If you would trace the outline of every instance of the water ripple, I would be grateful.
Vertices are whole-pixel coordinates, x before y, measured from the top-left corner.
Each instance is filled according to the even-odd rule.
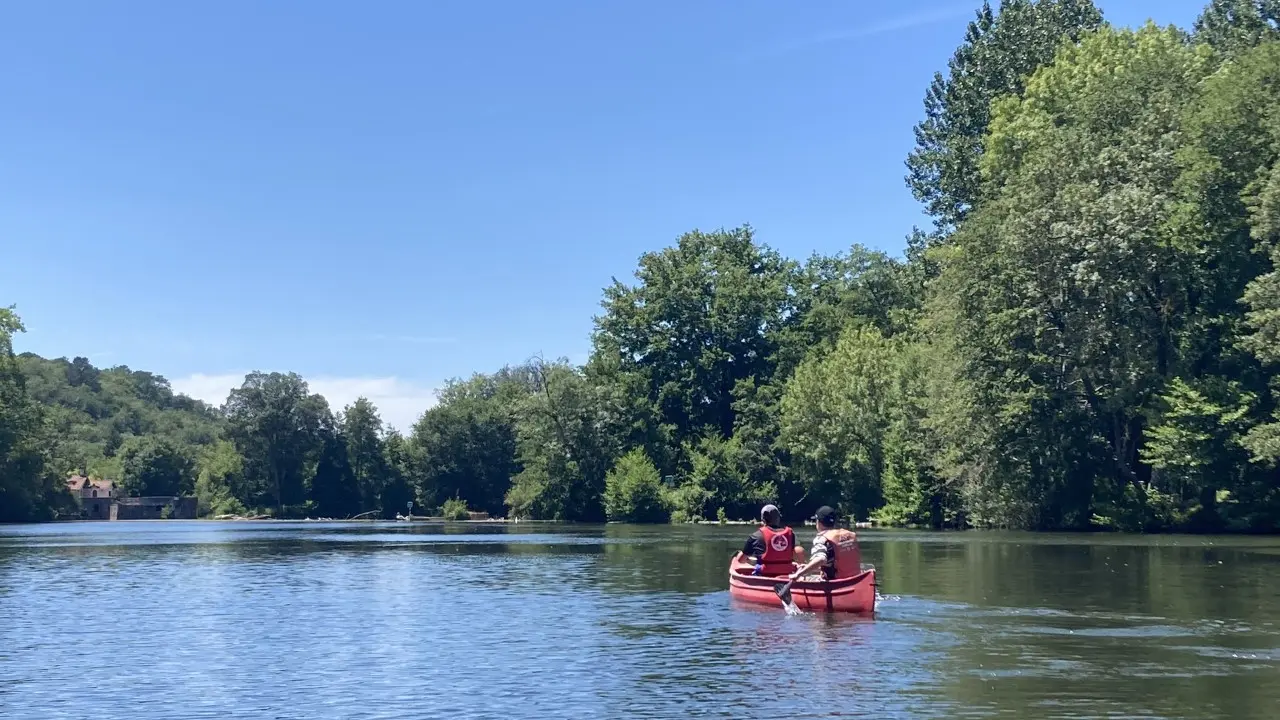
[[[1095,718],[1114,717],[1271,718],[1280,696],[1280,608],[1243,603],[1213,617],[1189,617],[1118,591],[1068,607],[1053,607],[1030,594],[993,605],[990,586],[974,597],[928,590],[934,577],[982,568],[935,542],[903,547],[924,559],[892,560],[871,543],[867,550],[885,574],[886,592],[876,619],[806,613],[792,618],[775,608],[744,605],[729,598],[725,571],[738,531],[610,528],[553,532],[377,525],[356,531],[350,525],[305,523],[258,526],[178,524],[76,526],[0,534],[0,716],[16,719],[298,718],[552,717],[559,718],[783,717],[974,718]],[[935,569],[915,586],[904,580],[926,561]],[[1257,567],[1240,571],[1256,582]],[[1169,552],[1143,545],[1134,552]]]

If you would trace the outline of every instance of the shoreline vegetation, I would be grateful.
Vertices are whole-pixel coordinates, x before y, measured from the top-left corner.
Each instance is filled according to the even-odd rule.
[[[73,518],[80,511],[64,485],[72,473],[112,480],[121,495],[197,495],[202,516],[336,517],[423,514],[461,521],[475,511],[523,520],[666,522],[754,517],[763,503],[776,503],[791,523],[830,503],[852,520],[886,526],[1159,532],[1277,532],[1280,526],[1280,21],[1268,0],[1212,0],[1193,27],[1111,27],[1089,0],[1005,0],[998,12],[983,4],[949,63],[928,88],[905,181],[933,218],[933,228],[911,231],[902,258],[854,245],[846,253],[794,261],[759,241],[750,226],[685,233],[672,246],[641,255],[632,282],[606,286],[585,365],[540,358],[450,382],[407,435],[388,431],[366,398],[336,412],[295,373],[250,373],[219,408],[173,393],[166,380],[148,372],[12,352],[12,336],[23,329],[15,309],[0,310],[0,522]]]
[[[516,524],[573,524],[553,519],[527,519],[497,518],[453,520],[440,516],[416,516],[411,519],[400,516],[389,519],[378,517],[352,518],[306,517],[278,519],[266,514],[249,516],[231,515],[206,516],[195,519],[156,519],[127,521],[131,523],[180,523],[212,521],[217,522],[257,522],[268,521],[282,523],[308,523],[313,522],[336,523],[383,523],[391,521],[425,524],[497,524],[501,525]],[[760,523],[754,520],[720,520],[690,519],[681,524],[737,526],[757,527]],[[890,529],[870,521],[855,522],[849,526],[858,529]],[[88,520],[76,518],[64,518],[47,522],[79,523],[84,522],[108,522],[101,520]],[[797,529],[817,527],[812,521],[794,524]],[[634,524],[621,520],[608,520],[605,524]],[[898,526],[891,529],[921,529]]]

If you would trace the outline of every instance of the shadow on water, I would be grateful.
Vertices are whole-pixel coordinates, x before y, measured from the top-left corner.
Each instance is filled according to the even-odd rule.
[[[759,716],[873,714],[881,718],[986,717],[1075,717],[1274,718],[1280,703],[1280,539],[863,532],[864,560],[877,566],[885,598],[875,619],[819,614],[788,617],[780,609],[738,604],[727,593],[727,560],[753,528],[391,523],[260,523],[160,522],[0,527],[0,700],[5,717],[193,718],[470,717],[549,715],[555,717]],[[88,667],[95,669],[93,685],[65,682]],[[137,692],[139,676],[165,692]]]

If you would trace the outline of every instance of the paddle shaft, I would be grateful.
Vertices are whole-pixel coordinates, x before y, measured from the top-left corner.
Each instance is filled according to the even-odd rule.
[[[775,586],[775,594],[781,599],[784,604],[792,604],[790,596],[790,591],[791,587],[795,581],[795,579],[793,579],[779,586]]]

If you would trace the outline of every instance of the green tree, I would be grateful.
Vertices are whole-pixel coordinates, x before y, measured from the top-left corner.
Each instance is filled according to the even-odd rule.
[[[740,379],[771,377],[776,337],[791,310],[790,283],[795,267],[771,249],[756,244],[751,227],[741,227],[731,231],[691,232],[680,237],[675,247],[642,256],[636,274],[638,283],[632,287],[616,281],[605,291],[604,314],[596,319],[594,354],[619,359],[619,374],[637,377],[638,386],[656,413],[655,423],[670,427],[672,439],[678,444],[713,432],[727,438],[734,430],[733,390]],[[650,457],[662,457],[661,449],[651,448]]]
[[[769,383],[759,383],[754,377],[739,382],[734,390],[735,430],[731,439],[734,445],[733,454],[743,479],[744,494],[725,504],[739,517],[754,517],[759,508],[743,506],[760,502],[791,504],[801,501],[803,489],[789,481],[787,470],[790,464],[790,456],[785,445],[779,442],[780,426],[780,405],[785,377],[779,374]]]
[[[330,413],[324,398],[310,393],[306,382],[298,374],[263,373],[255,372],[247,375],[242,386],[231,391],[224,409],[227,419],[227,435],[244,458],[246,475],[253,490],[249,504],[259,506],[268,503],[275,506],[277,515],[284,515],[286,506],[299,506],[305,498],[305,480],[322,447],[321,425]]]
[[[756,458],[737,435],[726,440],[711,435],[688,446],[686,453],[690,460],[690,469],[677,497],[686,504],[700,498],[702,503],[696,506],[682,505],[683,509],[692,517],[707,517],[714,512],[724,511],[738,517],[753,517],[762,503],[776,501],[778,491],[771,479],[762,481],[752,476]]]
[[[367,398],[361,397],[345,408],[340,418],[339,429],[349,453],[348,463],[359,492],[361,510],[370,510],[382,507],[383,486],[389,476],[383,449],[384,425],[375,406]]]
[[[12,336],[25,330],[13,308],[0,308],[0,522],[11,522],[50,519],[70,509],[70,497],[64,484],[47,468],[45,455],[41,452],[44,427],[39,406],[28,396],[25,380],[13,352]]]
[[[585,374],[564,360],[549,362],[538,359],[528,364],[534,390],[519,406],[517,427],[519,458],[522,468],[507,495],[507,502],[516,516],[547,519],[595,521],[604,518],[603,496],[606,475],[620,452],[616,438],[608,430],[617,424],[613,417],[619,410],[609,403],[607,391],[589,382]]]
[[[127,440],[134,437],[162,438],[192,457],[203,447],[213,443],[221,432],[222,420],[214,409],[204,403],[173,393],[166,379],[154,374],[132,370],[125,366],[103,369],[94,368],[85,358],[49,360],[28,352],[16,358],[30,397],[42,406],[41,411],[47,431],[41,446],[53,471],[58,474],[78,473],[118,479],[120,471],[119,452]]]
[[[1255,332],[1248,338],[1248,345],[1262,362],[1274,367],[1280,363],[1280,243],[1276,243],[1276,235],[1272,234],[1268,239],[1270,258],[1273,269],[1257,278],[1248,286],[1244,299],[1250,308],[1246,318]],[[1245,444],[1253,453],[1253,460],[1269,468],[1275,468],[1280,462],[1280,410],[1275,410],[1270,421],[1261,423],[1249,431]],[[1277,167],[1263,194],[1261,214],[1265,219],[1258,224],[1260,230],[1267,227],[1280,228],[1280,223],[1270,224],[1280,219],[1280,166]],[[1280,378],[1272,377],[1274,405],[1280,408]],[[1280,492],[1271,492],[1273,499],[1280,502]]]
[[[830,354],[809,357],[789,380],[782,401],[781,435],[809,492],[817,497],[838,497],[844,510],[863,516],[881,504],[882,483],[885,464],[885,432],[891,422],[895,385],[895,343],[873,328],[853,327],[845,333]]]
[[[467,381],[451,380],[439,394],[439,403],[427,411],[415,425],[409,442],[417,465],[419,498],[425,506],[440,506],[446,499],[458,497],[469,506],[496,515],[502,513],[505,496],[513,478],[521,470],[517,459],[516,422],[517,408],[529,392],[523,369],[508,368],[494,375],[476,375]]]
[[[892,525],[917,525],[937,528],[962,526],[964,521],[960,500],[954,486],[940,473],[938,458],[943,454],[944,440],[937,427],[945,412],[941,409],[947,395],[938,388],[951,379],[938,368],[945,368],[938,348],[920,340],[905,341],[899,337],[895,348],[889,420],[884,428],[881,483],[884,505],[872,513],[875,520]]]
[[[160,496],[178,496],[190,494],[193,489],[193,462],[182,450],[168,440],[150,437],[131,440],[121,451],[121,465],[120,490],[129,496],[137,497]]]
[[[606,475],[604,499],[606,514],[610,520],[638,522],[665,522],[668,518],[668,512],[663,499],[661,480],[657,468],[641,448],[635,448],[621,457],[615,465]]]
[[[320,423],[320,451],[313,475],[309,484],[310,498],[316,511],[323,517],[343,518],[358,514],[362,508],[361,488],[354,474],[350,459],[350,450],[346,439],[331,420],[327,418]]]
[[[1190,524],[1200,525],[1199,529],[1218,529],[1223,520],[1216,512],[1217,499],[1221,493],[1230,492],[1235,469],[1244,466],[1243,451],[1240,446],[1242,421],[1249,412],[1253,397],[1242,393],[1235,383],[1201,383],[1205,388],[1198,388],[1179,377],[1173,379],[1160,399],[1163,406],[1158,422],[1150,428],[1140,457],[1154,469],[1151,481],[1135,489],[1142,499],[1141,523],[1158,528],[1185,528]]]
[[[949,62],[947,76],[937,72],[925,98],[925,119],[915,127],[916,145],[908,158],[908,185],[942,229],[954,229],[982,198],[982,184],[978,166],[991,116],[992,101],[1005,95],[1020,96],[1026,79],[1038,68],[1051,62],[1063,39],[1076,40],[1102,24],[1101,12],[1088,0],[1004,0],[997,14],[986,1],[966,30],[966,37]]]
[[[995,417],[999,425],[965,463],[981,478],[974,487],[989,519],[998,524],[1081,527],[1089,524],[1096,488],[1104,496],[1147,481],[1149,470],[1138,461],[1147,409],[1177,369],[1188,300],[1185,269],[1194,259],[1168,240],[1178,203],[1175,193],[1183,111],[1210,68],[1208,53],[1188,45],[1180,31],[1149,26],[1137,31],[1100,30],[1077,45],[1065,45],[1053,63],[1032,75],[1022,97],[1008,95],[995,103],[982,169],[988,198],[955,236],[938,282],[937,312],[952,312],[950,327],[967,359],[961,376],[971,387],[973,416],[960,419],[951,436],[969,434]]]
[[[385,438],[383,444],[384,461],[383,465],[387,474],[382,491],[382,517],[389,519],[393,518],[403,510],[407,515],[413,513],[410,505],[415,499],[414,487],[415,465],[409,443],[398,432],[392,431]]]
[[[243,459],[230,442],[223,440],[202,449],[196,461],[197,474],[195,484],[195,492],[198,499],[199,514],[203,515],[241,515],[247,511],[241,498],[249,496],[245,484]]]
[[[1267,272],[1261,273],[1248,284],[1243,298],[1248,308],[1246,319],[1250,332],[1244,340],[1245,346],[1263,363],[1270,365],[1280,364],[1280,163],[1274,165],[1258,193],[1254,214],[1253,231],[1260,250],[1269,255],[1270,267]],[[1280,52],[1276,56],[1280,61]],[[1275,48],[1280,51],[1279,44]]]
[[[454,521],[459,521],[468,520],[470,516],[470,511],[466,503],[459,498],[448,498],[441,506],[441,515],[445,520]]]
[[[100,371],[96,368],[84,357],[77,357],[67,366],[66,377],[67,383],[71,386],[85,386],[96,393],[101,390]]]
[[[1252,332],[1245,340],[1246,345],[1262,363],[1273,369],[1280,366],[1280,164],[1275,164],[1256,197],[1253,208],[1253,233],[1260,249],[1269,254],[1271,270],[1260,275],[1249,284],[1243,298],[1249,309],[1245,318]],[[1280,377],[1272,376],[1273,412],[1270,421],[1260,423],[1250,430],[1244,443],[1252,453],[1253,460],[1271,471],[1272,481],[1261,486],[1259,494],[1268,506],[1275,508],[1276,518],[1280,521],[1280,484],[1275,481],[1275,470],[1280,463]],[[1280,122],[1275,127],[1280,131]]]
[[[911,328],[910,315],[922,298],[908,284],[907,269],[900,260],[855,244],[848,253],[827,256],[815,255],[800,269],[794,282],[794,310],[780,335],[777,352],[777,376],[788,377],[802,359],[817,346],[832,347],[849,323],[872,326],[888,336]]]
[[[1234,57],[1204,82],[1202,95],[1186,116],[1188,143],[1179,156],[1184,169],[1179,184],[1186,201],[1179,226],[1179,238],[1197,253],[1193,265],[1197,303],[1210,308],[1193,345],[1196,364],[1242,386],[1242,390],[1258,398],[1244,442],[1256,464],[1242,469],[1237,487],[1232,488],[1238,512],[1253,518],[1245,524],[1269,528],[1280,518],[1280,498],[1276,488],[1274,464],[1280,457],[1280,425],[1274,421],[1277,398],[1269,391],[1280,355],[1280,285],[1275,272],[1280,231],[1280,47],[1280,42],[1267,42],[1253,49],[1241,46],[1233,51]],[[1240,318],[1241,299],[1247,312]]]
[[[1280,0],[1212,0],[1197,20],[1194,27],[1196,40],[1208,43],[1229,58],[1270,41],[1280,40]]]

